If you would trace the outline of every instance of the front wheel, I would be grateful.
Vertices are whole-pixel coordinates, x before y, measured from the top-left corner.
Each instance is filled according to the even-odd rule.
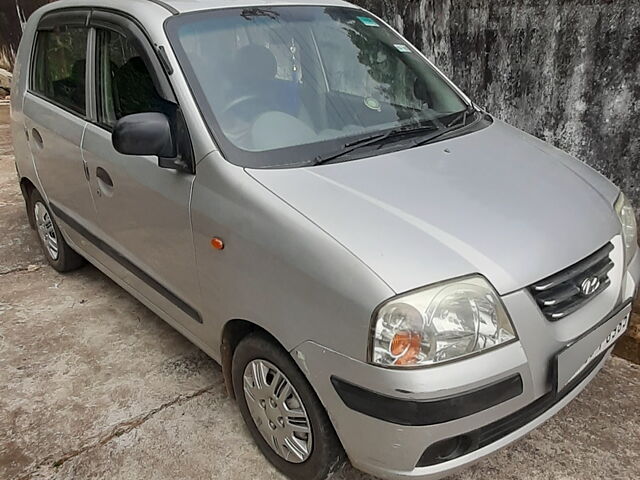
[[[341,467],[345,459],[345,454],[325,411],[311,387],[288,353],[265,336],[258,334],[252,334],[239,343],[234,353],[232,367],[233,386],[242,416],[252,436],[262,452],[275,467],[291,479],[318,480],[327,479]]]

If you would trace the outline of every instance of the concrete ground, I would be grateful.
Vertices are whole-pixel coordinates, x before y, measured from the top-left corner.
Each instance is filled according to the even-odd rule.
[[[225,394],[220,368],[170,327],[90,265],[68,275],[59,275],[45,264],[34,233],[28,227],[14,169],[8,127],[8,108],[0,105],[0,479],[212,479],[282,479],[258,452],[243,424],[237,407]],[[590,386],[560,414],[517,443],[453,478],[457,479],[623,479],[640,478],[640,367],[614,357]],[[337,477],[342,480],[372,480],[348,466]]]

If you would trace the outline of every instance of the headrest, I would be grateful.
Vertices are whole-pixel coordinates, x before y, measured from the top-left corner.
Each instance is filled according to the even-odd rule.
[[[277,72],[277,62],[275,57],[269,49],[263,46],[251,44],[240,48],[236,53],[234,57],[234,63],[236,74],[240,76],[239,80],[273,80]]]

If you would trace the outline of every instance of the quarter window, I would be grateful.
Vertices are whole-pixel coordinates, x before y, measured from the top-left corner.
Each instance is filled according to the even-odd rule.
[[[108,30],[99,30],[97,34],[98,44],[97,69],[98,89],[98,115],[100,123],[110,128],[114,126],[117,120],[125,116],[137,113],[153,112],[170,113],[169,101],[163,100],[156,90],[152,76],[145,62],[144,57],[134,43],[120,33]]]
[[[38,34],[32,86],[34,91],[57,104],[84,116],[86,112],[86,94],[85,87],[86,57],[88,29],[81,27],[60,27],[55,30],[49,31],[40,31]]]

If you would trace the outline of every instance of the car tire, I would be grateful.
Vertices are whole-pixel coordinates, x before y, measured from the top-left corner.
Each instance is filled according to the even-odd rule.
[[[325,410],[308,382],[287,351],[263,334],[253,333],[242,340],[235,349],[232,362],[232,378],[234,391],[243,418],[254,440],[267,459],[282,473],[293,480],[321,480],[329,478],[340,469],[345,462],[346,456]],[[256,376],[264,378],[263,389],[257,388],[254,383]],[[291,439],[291,426],[296,426],[298,430],[305,430],[305,421],[310,433],[295,431]],[[284,412],[291,412],[285,421],[277,415]],[[277,440],[283,437],[287,437],[284,443]],[[295,445],[292,450],[285,445]],[[266,372],[263,376],[256,370]],[[273,395],[267,392],[273,388]],[[299,445],[307,445],[307,450]],[[268,424],[272,419],[274,424]],[[265,401],[264,406],[259,403]]]
[[[30,211],[43,252],[48,263],[57,271],[63,273],[76,269],[82,266],[85,262],[84,258],[77,253],[67,244],[62,235],[54,217],[49,207],[37,190],[33,190],[31,194],[29,203]]]

